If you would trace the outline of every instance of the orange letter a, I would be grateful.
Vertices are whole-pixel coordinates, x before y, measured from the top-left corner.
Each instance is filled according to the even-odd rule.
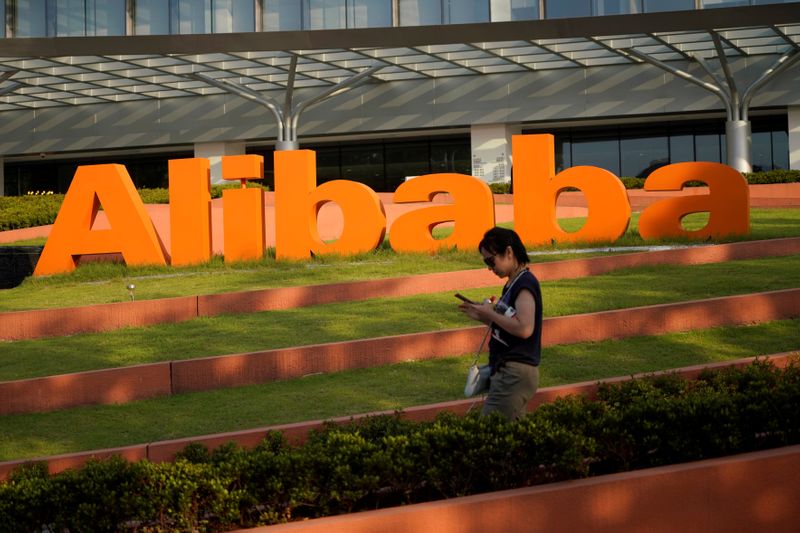
[[[709,195],[682,196],[658,201],[643,210],[639,219],[639,232],[642,238],[647,240],[673,237],[682,237],[694,239],[716,238],[731,235],[746,235],[749,231],[749,188],[746,179],[736,170],[729,166],[712,162],[683,162],[669,165],[652,172],[645,182],[645,191],[662,191],[681,190],[687,181],[701,181],[709,185]],[[694,231],[687,231],[682,226],[681,221],[686,215],[709,211],[709,219],[705,227]]]
[[[554,137],[548,134],[534,135],[516,135],[512,137],[512,147],[514,170],[514,209],[515,229],[525,244],[549,244],[552,240],[563,242],[615,241],[625,233],[630,220],[631,208],[624,185],[612,172],[593,166],[578,166],[567,169],[555,176],[554,149]],[[559,226],[556,215],[558,196],[569,187],[579,188],[586,197],[588,209],[587,220],[582,228],[574,232],[566,232]]]
[[[166,263],[160,240],[139,196],[124,166],[116,164],[105,164],[78,167],[34,272],[34,275],[45,275],[72,271],[76,265],[75,256],[86,254],[121,253],[127,265],[157,264],[162,265]],[[112,228],[107,230],[91,230],[101,204]]]

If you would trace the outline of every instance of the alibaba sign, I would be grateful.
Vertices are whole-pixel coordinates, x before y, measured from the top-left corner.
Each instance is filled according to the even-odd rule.
[[[592,166],[576,166],[555,174],[553,135],[521,135],[512,137],[514,169],[514,226],[525,243],[615,241],[623,235],[630,221],[631,208],[623,183],[611,172]],[[307,259],[313,254],[353,254],[373,250],[383,241],[387,229],[384,207],[376,193],[364,184],[339,179],[316,186],[315,152],[308,150],[275,152],[275,211],[276,255],[278,259]],[[127,265],[167,264],[167,255],[126,170],[122,165],[109,164],[78,167],[35,270],[35,276],[72,271],[79,255],[121,253]],[[667,198],[651,204],[640,214],[639,231],[644,239],[683,237],[694,239],[745,234],[749,231],[749,190],[745,178],[733,168],[718,163],[690,162],[668,165],[653,172],[644,183],[646,191],[678,191],[689,181],[702,181],[709,186],[708,194]],[[423,175],[402,184],[394,193],[394,203],[424,202],[430,204],[403,214],[392,224],[389,240],[393,250],[434,252],[441,248],[475,249],[486,230],[496,225],[492,193],[486,183],[471,176],[449,173]],[[171,265],[185,265],[208,261],[212,255],[209,162],[205,158],[169,161]],[[255,187],[223,191],[224,256],[230,261],[261,258],[265,250],[265,218],[263,192]],[[566,233],[556,221],[556,207],[559,194],[569,188],[578,188],[586,195],[588,218],[580,230]],[[222,157],[222,177],[231,181],[263,178],[263,158],[253,155]],[[323,204],[334,201],[342,210],[345,227],[335,242],[323,242],[317,229],[317,216]],[[708,224],[700,230],[688,231],[681,226],[681,218],[696,212],[709,212]],[[453,221],[453,232],[446,238],[436,239],[431,235],[435,225]],[[110,230],[91,229],[101,204],[109,219]],[[449,193],[452,204],[432,204],[437,193]]]

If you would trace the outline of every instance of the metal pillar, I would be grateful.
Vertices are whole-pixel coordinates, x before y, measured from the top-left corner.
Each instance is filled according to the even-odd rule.
[[[719,36],[713,31],[711,35],[717,52],[717,57],[723,69],[724,78],[715,73],[702,57],[691,56],[711,78],[713,82],[706,82],[685,71],[681,70],[634,49],[624,50],[628,54],[697,85],[717,95],[722,101],[726,110],[726,144],[728,165],[743,173],[752,171],[751,138],[751,129],[748,114],[750,102],[755,93],[778,74],[800,59],[800,48],[796,47],[782,55],[779,59],[745,90],[741,98],[732,74]]]
[[[309,107],[330,97],[335,96],[351,89],[382,68],[385,65],[375,65],[366,69],[351,77],[328,88],[321,93],[309,99],[295,104],[293,100],[294,84],[297,66],[297,56],[292,56],[283,107],[271,98],[225,78],[214,78],[202,72],[193,73],[188,75],[194,78],[267,107],[275,116],[278,127],[278,133],[275,146],[275,150],[295,150],[299,148],[297,133],[300,115]]]

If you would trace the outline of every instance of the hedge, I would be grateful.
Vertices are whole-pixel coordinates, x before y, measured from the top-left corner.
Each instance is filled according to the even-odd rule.
[[[272,433],[253,451],[228,444],[210,452],[198,444],[187,447],[173,463],[127,462],[119,458],[88,463],[83,469],[48,475],[43,464],[20,467],[0,488],[0,524],[14,531],[222,531],[415,503],[715,457],[800,443],[800,363],[779,369],[762,360],[745,367],[704,373],[697,380],[687,381],[672,375],[601,386],[597,400],[574,396],[541,406],[519,422],[507,422],[500,418],[443,414],[431,422],[412,422],[396,416],[378,416],[341,426],[330,424],[299,446],[289,445],[281,433]]]
[[[48,194],[31,194],[23,196],[0,196],[0,231],[11,230],[50,224],[54,223],[64,198],[64,194]],[[169,189],[162,188],[146,189],[137,190],[144,204],[165,204],[169,202]],[[215,185],[211,187],[211,198],[221,198],[223,190],[241,187],[237,184]],[[257,186],[269,191],[269,187],[254,184],[250,187]]]

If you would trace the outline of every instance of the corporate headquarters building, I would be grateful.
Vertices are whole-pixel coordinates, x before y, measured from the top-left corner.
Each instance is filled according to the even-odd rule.
[[[603,167],[620,176],[645,176],[658,166],[681,161],[720,161],[742,170],[800,168],[800,3],[761,0],[1,0],[0,9],[0,121],[0,194],[16,195],[34,191],[65,192],[78,164],[124,163],[138,187],[165,186],[168,159],[205,156],[212,161],[212,179],[218,181],[220,156],[247,153],[265,154],[267,182],[271,180],[272,150],[301,147],[317,150],[318,182],[341,178],[364,182],[378,191],[393,191],[406,177],[435,172],[465,172],[492,182],[512,179],[511,135],[544,131],[555,135],[557,168],[588,164]]]

